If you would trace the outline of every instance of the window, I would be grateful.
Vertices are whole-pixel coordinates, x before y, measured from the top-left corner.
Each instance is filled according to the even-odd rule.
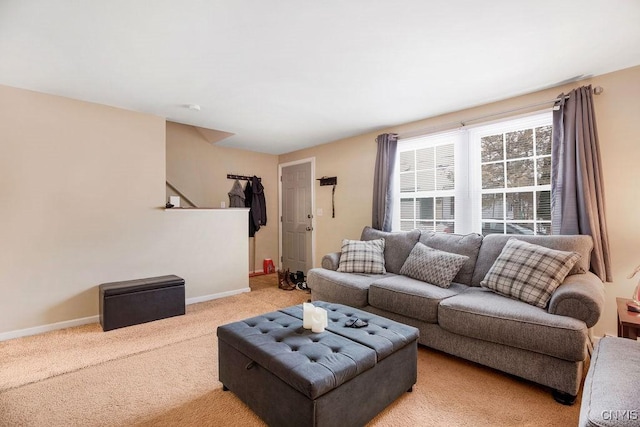
[[[397,155],[399,160],[397,165],[399,188],[399,212],[394,213],[394,218],[399,218],[396,229],[405,230],[418,229],[425,230],[455,232],[455,138],[451,135],[434,137],[428,137],[415,140],[408,144],[403,144]]]
[[[543,125],[484,135],[492,130],[477,134],[480,146],[481,190],[481,230],[484,235],[495,233],[506,234],[550,234],[551,217],[550,206],[551,142],[551,125]]]
[[[399,141],[395,180],[396,198],[394,217],[394,230],[417,229],[461,233],[477,232],[485,235],[494,233],[509,234],[551,234],[550,190],[552,125],[550,112],[524,118],[510,120],[453,132],[437,134]]]

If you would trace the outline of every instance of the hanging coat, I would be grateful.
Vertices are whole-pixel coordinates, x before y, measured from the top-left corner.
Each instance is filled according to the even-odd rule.
[[[251,208],[251,212],[255,226],[256,226],[256,231],[262,226],[267,225],[266,202],[264,192],[264,188],[257,176],[252,176],[252,192],[253,194]]]
[[[230,202],[229,203],[229,207],[245,207],[245,193],[239,180],[235,180],[234,184],[233,184],[232,188],[228,194]]]
[[[253,195],[252,186],[250,181],[248,181],[244,191],[245,199],[245,207],[251,208],[250,209],[248,217],[249,231],[249,237],[254,237],[257,230],[256,229],[255,225],[251,211]]]

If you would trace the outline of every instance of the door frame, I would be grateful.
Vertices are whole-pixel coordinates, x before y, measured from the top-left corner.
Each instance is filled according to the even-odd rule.
[[[282,250],[283,236],[282,218],[283,214],[282,185],[282,169],[285,167],[297,165],[299,164],[310,163],[311,167],[310,179],[311,197],[311,215],[312,213],[311,224],[312,228],[311,235],[311,268],[315,268],[316,236],[316,226],[315,203],[315,157],[311,157],[284,163],[278,164],[278,202],[279,212],[278,210],[279,243],[278,269],[282,269],[282,258],[283,254]]]

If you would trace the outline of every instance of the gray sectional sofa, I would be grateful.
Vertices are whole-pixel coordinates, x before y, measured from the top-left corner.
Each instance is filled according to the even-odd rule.
[[[384,259],[386,274],[347,273],[338,271],[341,252],[324,255],[321,268],[310,269],[307,282],[311,292],[311,299],[339,303],[362,309],[418,328],[420,344],[553,388],[555,398],[562,403],[572,404],[581,384],[585,360],[588,356],[589,330],[599,319],[604,305],[604,289],[602,281],[588,269],[593,242],[590,236],[481,235],[477,234],[461,235],[414,230],[408,232],[386,233],[365,226],[360,240],[384,239]],[[558,250],[580,253],[581,257],[565,279],[552,295],[546,307],[542,308],[498,294],[479,285],[509,239],[513,238]],[[398,274],[417,241],[435,249],[468,257],[447,289]]]

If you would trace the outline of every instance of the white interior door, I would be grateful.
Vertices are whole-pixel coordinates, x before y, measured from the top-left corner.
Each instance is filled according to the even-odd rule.
[[[293,272],[302,271],[306,274],[313,264],[312,255],[312,240],[313,226],[312,203],[312,162],[306,162],[282,167],[281,171],[282,193],[281,207],[282,231],[282,249],[281,263],[284,270],[289,269]]]

